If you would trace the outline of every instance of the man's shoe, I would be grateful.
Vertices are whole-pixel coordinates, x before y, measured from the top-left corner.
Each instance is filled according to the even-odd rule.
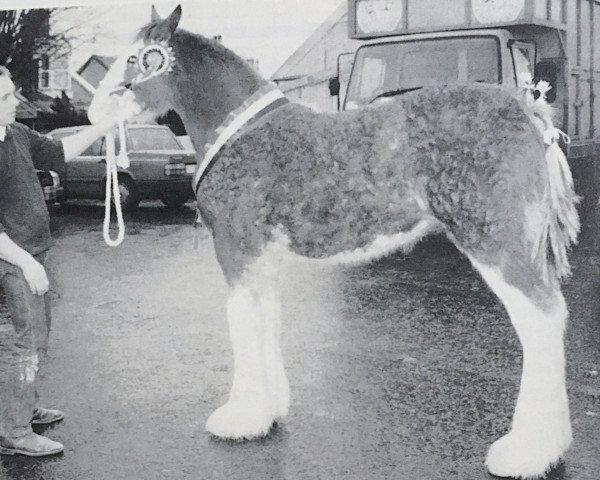
[[[36,457],[58,454],[64,450],[64,447],[61,443],[53,441],[45,437],[32,432],[23,437],[16,439],[5,438],[0,440],[0,454],[11,455],[19,454],[27,456]]]
[[[45,425],[53,423],[62,420],[64,417],[64,413],[59,410],[49,409],[38,407],[34,411],[31,422],[32,424],[41,425]]]

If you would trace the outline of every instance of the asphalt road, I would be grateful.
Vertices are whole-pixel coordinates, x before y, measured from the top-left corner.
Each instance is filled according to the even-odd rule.
[[[315,479],[490,480],[483,463],[488,446],[508,429],[519,382],[521,354],[519,344],[502,307],[467,262],[443,238],[427,240],[408,256],[395,256],[364,267],[312,270],[305,266],[290,269],[283,287],[284,354],[292,389],[292,405],[289,417],[264,440],[238,443],[216,440],[204,431],[205,420],[226,398],[233,371],[224,312],[226,290],[207,231],[199,228],[199,249],[193,250],[193,210],[185,209],[174,212],[150,203],[128,217],[125,244],[114,250],[104,245],[101,234],[102,207],[90,205],[55,211],[52,226],[57,242],[49,261],[53,297],[54,319],[50,355],[43,381],[44,406],[63,408],[68,416],[61,424],[40,431],[66,445],[64,454],[51,458],[1,457],[0,478],[14,480],[139,480],[169,479],[288,480]],[[600,469],[600,257],[580,248],[572,256],[575,271],[564,287],[571,314],[568,336],[568,382],[575,439],[564,463],[549,475],[550,480],[599,480]]]

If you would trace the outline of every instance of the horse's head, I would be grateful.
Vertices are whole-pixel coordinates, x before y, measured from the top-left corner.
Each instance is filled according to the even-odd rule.
[[[135,96],[135,100],[143,108],[143,116],[157,117],[173,107],[172,94],[168,84],[176,61],[172,49],[169,45],[169,41],[179,23],[181,16],[181,6],[177,6],[173,12],[165,19],[160,18],[153,6],[151,23],[142,29],[138,36],[138,40],[127,48],[115,61],[100,84],[95,94],[89,109],[88,115],[91,121],[95,122],[104,117],[114,115],[119,96],[130,90]]]

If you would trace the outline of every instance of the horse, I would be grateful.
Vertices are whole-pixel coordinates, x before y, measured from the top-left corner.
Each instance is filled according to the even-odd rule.
[[[275,421],[287,416],[291,392],[280,347],[281,305],[277,288],[283,266],[294,259],[337,264],[364,263],[394,252],[406,251],[431,232],[443,233],[470,261],[505,307],[523,348],[522,379],[510,430],[491,445],[486,458],[487,469],[496,476],[541,478],[562,458],[572,439],[565,373],[564,334],[568,313],[559,280],[569,273],[568,250],[575,241],[579,227],[572,177],[540,102],[500,86],[465,84],[426,87],[359,110],[325,115],[288,101],[276,86],[261,77],[246,61],[216,41],[177,28],[182,14],[180,5],[164,20],[153,10],[151,23],[141,29],[134,43],[119,56],[103,80],[89,109],[90,119],[109,114],[119,92],[128,92],[148,115],[157,116],[171,109],[178,112],[197,151],[205,153],[194,180],[200,218],[212,234],[216,256],[229,286],[226,313],[233,353],[233,381],[227,402],[209,416],[205,429],[219,438],[249,440],[267,435]]]

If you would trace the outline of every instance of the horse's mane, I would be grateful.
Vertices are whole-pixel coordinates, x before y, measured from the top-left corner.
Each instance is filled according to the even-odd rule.
[[[245,60],[216,40],[208,39],[202,35],[179,28],[173,34],[168,43],[176,50],[177,61],[181,68],[193,72],[200,65],[194,65],[194,61],[204,64],[220,65],[238,76],[241,74],[253,83],[257,84],[261,82],[260,76]],[[136,38],[148,41],[157,36],[160,21],[151,22],[140,29]]]
[[[198,34],[177,28],[167,41],[173,51],[175,62],[173,73],[167,76],[172,97],[170,106],[180,114],[197,149],[201,149],[204,145],[207,133],[219,126],[230,112],[237,108],[266,82],[245,60],[218,42]],[[151,22],[140,30],[137,39],[152,43],[168,37],[161,28],[161,22]]]

